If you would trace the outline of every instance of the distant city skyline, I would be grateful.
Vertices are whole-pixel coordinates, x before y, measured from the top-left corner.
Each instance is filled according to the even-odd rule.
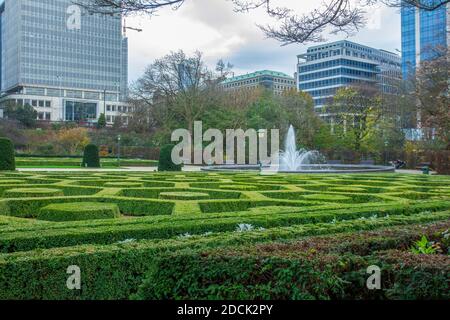
[[[203,52],[206,61],[212,69],[220,58],[234,65],[233,71],[238,75],[249,73],[259,70],[269,69],[283,72],[292,76],[296,70],[297,55],[306,51],[307,47],[320,43],[308,43],[304,45],[293,45],[281,47],[279,43],[271,39],[266,39],[256,24],[266,24],[272,21],[264,13],[256,11],[248,14],[233,13],[232,5],[228,1],[220,0],[193,0],[185,3],[178,11],[168,10],[163,10],[155,17],[142,16],[127,18],[127,26],[143,28],[143,32],[139,33],[131,31],[128,32],[130,50],[129,81],[137,80],[145,71],[145,67],[158,58],[172,51],[184,50],[187,54],[197,50]],[[401,49],[401,26],[400,13],[398,9],[381,6],[371,8],[367,26],[354,36],[348,38],[342,35],[326,37],[328,42],[346,39],[372,47],[395,52]],[[304,1],[300,4],[292,4],[298,12],[307,11],[315,1]]]

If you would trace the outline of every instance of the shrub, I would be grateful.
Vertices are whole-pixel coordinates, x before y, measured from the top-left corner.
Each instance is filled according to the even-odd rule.
[[[115,204],[88,202],[78,202],[75,203],[51,204],[41,209],[37,217],[39,220],[54,221],[74,221],[83,220],[106,219],[110,219],[118,217],[120,213],[118,206]]]
[[[174,145],[169,144],[164,146],[161,149],[158,167],[158,171],[181,171],[182,169],[182,165],[177,165],[173,163],[171,155]]]
[[[25,198],[42,197],[63,196],[63,191],[59,190],[60,189],[42,188],[16,188],[18,189],[13,189],[7,190],[5,191],[3,196],[6,198]]]
[[[97,146],[92,144],[90,144],[85,147],[82,165],[82,167],[95,168],[99,168],[100,166],[99,150]]]
[[[15,163],[14,147],[10,139],[5,138],[0,138],[0,170],[7,170],[12,171],[16,170]]]
[[[97,124],[97,128],[102,129],[100,128],[105,128],[106,126],[106,118],[104,113],[101,113],[98,120]]]

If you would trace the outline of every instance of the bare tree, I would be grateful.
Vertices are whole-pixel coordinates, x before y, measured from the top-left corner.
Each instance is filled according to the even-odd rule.
[[[309,12],[300,14],[288,7],[280,7],[276,5],[277,0],[223,0],[232,2],[236,12],[248,12],[258,9],[264,9],[268,15],[276,20],[274,24],[259,26],[268,38],[277,39],[283,46],[295,43],[320,42],[325,40],[324,35],[328,30],[331,34],[342,33],[350,35],[356,32],[366,24],[365,10],[372,5],[383,4],[392,7],[415,7],[430,11],[438,9],[448,4],[450,0],[437,0],[433,1],[425,0],[325,0],[318,2],[317,7]],[[177,10],[186,0],[92,0],[87,2],[83,0],[73,0],[92,12],[107,14],[120,13],[127,15],[138,13],[154,14],[160,9],[169,7]]]

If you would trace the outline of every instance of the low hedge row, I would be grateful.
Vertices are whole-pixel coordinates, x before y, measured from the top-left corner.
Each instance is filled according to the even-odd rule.
[[[23,252],[5,255],[0,253],[0,299],[126,299],[136,292],[139,285],[160,254],[188,248],[204,250],[226,246],[232,246],[243,244],[271,242],[274,238],[275,230],[269,232],[254,232],[221,234],[199,237],[158,241],[142,241],[125,244],[115,244],[106,246],[90,245]],[[448,213],[442,216],[425,214],[413,216],[392,217],[391,221],[383,220],[370,222],[364,221],[344,222],[339,224],[315,225],[308,225],[288,230],[281,228],[275,232],[282,235],[286,239],[293,239],[310,235],[319,235],[343,233],[352,231],[375,230],[386,227],[403,225],[410,226],[414,224],[431,222],[437,220],[448,219]],[[70,265],[76,265],[80,267],[82,274],[82,290],[68,290],[66,286],[67,275],[66,270]],[[36,272],[36,270],[45,270],[46,272]]]
[[[144,199],[137,201],[134,199],[110,196],[111,197],[85,196],[75,196],[71,197],[67,196],[66,197],[36,198],[6,199],[1,201],[0,214],[24,218],[35,218],[41,208],[50,204],[57,203],[86,202],[102,202],[115,204],[119,206],[121,212],[126,215],[135,216],[160,215],[169,215],[173,213],[174,204],[169,202],[160,201],[156,200]]]
[[[64,221],[94,220],[99,219],[112,219],[120,216],[120,210],[116,204],[88,202],[77,202],[79,203],[74,203],[52,204],[40,209],[37,218],[38,220],[53,221],[59,222]]]
[[[79,158],[16,158],[16,163],[17,167],[81,167],[82,159],[81,157]],[[122,166],[138,167],[147,166],[157,166],[159,161],[153,160],[127,159],[121,159],[120,164]],[[119,165],[117,159],[101,159],[101,163],[102,167],[118,167]]]
[[[322,255],[291,258],[275,257],[260,258],[255,252],[244,256],[229,255],[222,251],[220,256],[211,251],[201,251],[200,253],[192,252],[169,254],[154,259],[147,276],[134,298],[144,300],[177,299],[204,300],[305,300],[394,299],[429,300],[433,299],[446,300],[450,299],[450,291],[447,286],[450,281],[450,258],[446,258],[448,266],[438,263],[446,257],[427,256],[417,265],[407,265],[400,259],[388,262],[377,254],[362,257],[351,253]],[[366,270],[371,265],[378,265],[382,271],[382,290],[368,290],[365,282],[368,277]],[[423,260],[429,262],[425,266]]]
[[[270,214],[209,219],[199,217],[195,219],[178,219],[174,218],[165,220],[158,219],[156,224],[150,219],[142,223],[124,224],[104,224],[93,227],[80,225],[74,229],[71,224],[66,226],[62,224],[57,228],[47,228],[43,226],[39,228],[33,228],[32,232],[27,229],[17,231],[3,232],[0,236],[0,252],[10,252],[31,250],[37,248],[45,248],[60,247],[91,243],[106,244],[125,239],[165,239],[188,233],[193,235],[211,232],[231,232],[236,230],[238,224],[250,224],[256,228],[268,228],[275,229],[281,227],[288,229],[300,228],[304,225],[310,225],[326,223],[334,223],[337,219],[342,224],[342,220],[367,219],[378,213],[380,219],[387,215],[392,216],[386,221],[397,216],[422,214],[426,209],[431,218],[440,217],[449,213],[436,214],[432,212],[447,209],[448,205],[435,206],[430,204],[427,206],[422,204],[408,207],[399,206],[390,208],[380,212],[379,208],[356,209],[352,211],[344,209],[331,212],[327,210],[315,212],[310,214],[287,213],[280,215],[274,215]]]

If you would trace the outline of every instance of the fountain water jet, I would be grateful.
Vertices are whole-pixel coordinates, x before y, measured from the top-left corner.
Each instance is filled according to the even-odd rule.
[[[323,156],[317,151],[309,151],[305,149],[301,149],[297,150],[296,142],[296,138],[295,131],[292,125],[290,125],[286,138],[285,143],[285,148],[284,152],[280,153],[279,158],[279,171],[293,171],[306,170],[311,167],[306,165],[322,162]]]

